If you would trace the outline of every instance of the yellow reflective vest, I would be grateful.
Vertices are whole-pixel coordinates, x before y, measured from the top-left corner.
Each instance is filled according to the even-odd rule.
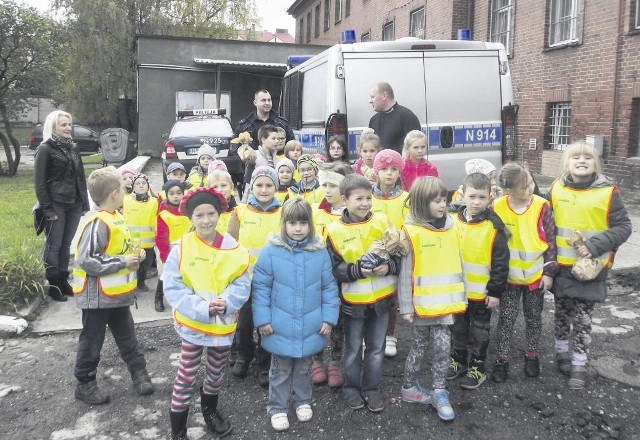
[[[413,254],[413,261],[412,278],[414,308],[417,315],[424,318],[429,318],[465,312],[467,304],[462,271],[459,242],[459,233],[455,224],[451,228],[444,230],[434,230],[423,226],[412,224],[405,224],[403,227],[411,243]]]
[[[383,198],[373,195],[371,211],[375,213],[381,213],[387,216],[391,224],[393,224],[396,229],[400,230],[409,212],[409,207],[404,205],[408,197],[408,192],[402,191],[400,194],[392,198]]]
[[[359,223],[345,223],[339,220],[327,225],[327,236],[336,251],[346,263],[354,263],[362,256],[373,241],[381,239],[390,222],[383,214],[373,214],[367,221]],[[349,282],[341,282],[343,299],[349,304],[371,304],[394,294],[397,290],[397,278],[394,274],[382,277],[374,276]]]
[[[181,251],[179,265],[179,270],[185,285],[193,290],[194,294],[209,302],[219,297],[233,280],[240,276],[248,269],[249,261],[249,253],[245,248],[239,245],[233,248],[221,249],[215,248],[201,240],[195,232],[190,232],[180,239]],[[196,321],[186,316],[174,309],[174,318],[177,324],[208,335],[219,336],[226,336],[231,334],[235,331],[237,324],[237,314],[211,316],[209,321],[205,322]]]
[[[239,224],[239,233],[238,242],[249,251],[250,257],[250,270],[252,270],[259,254],[267,240],[269,233],[274,232],[278,232],[280,229],[281,208],[279,206],[276,210],[268,212],[257,211],[245,204],[239,204],[236,208]]]
[[[162,210],[158,215],[164,222],[166,224],[169,231],[169,238],[170,248],[173,248],[180,238],[191,230],[191,222],[187,216],[183,215],[177,215],[169,210]]]
[[[327,234],[326,229],[328,225],[340,219],[341,214],[334,214],[326,211],[326,210],[319,208],[319,204],[312,205],[313,219],[316,233],[323,236],[326,240]]]
[[[130,231],[131,235],[134,240],[140,240],[141,248],[146,249],[154,248],[155,240],[156,217],[158,213],[158,201],[155,197],[151,197],[145,202],[137,201],[134,194],[124,197],[122,212]]]
[[[579,230],[583,235],[587,239],[610,228],[608,222],[611,202],[616,186],[610,186],[582,189],[575,189],[565,186],[560,180],[556,180],[551,188],[551,198],[556,226],[556,241],[558,253],[557,260],[560,266],[573,266],[577,260],[577,256],[573,247],[568,244],[567,240],[575,230]],[[613,252],[606,252],[598,257],[605,267],[611,267]]]
[[[186,180],[191,184],[191,188],[196,189],[194,188],[207,187],[206,183],[207,177],[197,171],[192,171]]]
[[[233,211],[227,211],[229,212],[224,212],[221,214],[219,216],[218,222],[216,227],[216,231],[223,235],[227,232],[230,219]]]
[[[288,188],[288,192],[289,198],[301,197],[307,201],[310,205],[316,204],[321,202],[324,197],[321,187],[318,187],[310,191],[306,191],[301,193],[297,193]]]
[[[486,291],[486,287],[490,277],[490,273],[493,251],[493,243],[498,232],[494,227],[490,219],[475,223],[470,223],[463,221],[459,213],[453,216],[459,231],[460,241],[460,247],[464,277],[464,282],[467,299],[471,301],[484,301],[487,295]]]
[[[493,206],[495,212],[503,221],[511,236],[508,242],[510,253],[508,284],[529,286],[537,282],[542,278],[544,262],[543,255],[548,248],[548,244],[541,239],[538,233],[538,223],[543,211],[544,206],[548,205],[547,200],[533,194],[531,203],[523,213],[519,214],[513,211],[508,204],[508,196],[504,196],[495,200]]]
[[[82,231],[92,222],[96,219],[100,219],[109,228],[109,241],[103,255],[110,257],[123,256],[132,253],[132,238],[124,218],[119,212],[110,212],[102,210],[94,212],[86,221]],[[112,274],[97,277],[97,284],[101,293],[107,296],[116,296],[128,294],[135,290],[137,285],[136,271],[128,268],[123,268]],[[74,294],[80,294],[85,290],[86,286],[87,275],[85,271],[78,267],[74,267],[73,274],[72,286]],[[77,251],[79,247],[79,242],[75,250]]]

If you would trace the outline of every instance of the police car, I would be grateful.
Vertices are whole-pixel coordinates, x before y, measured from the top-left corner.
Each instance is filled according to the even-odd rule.
[[[184,166],[188,173],[196,164],[198,150],[204,143],[212,146],[216,151],[216,159],[224,161],[234,181],[241,180],[243,175],[242,163],[236,152],[235,148],[231,148],[230,140],[234,137],[230,121],[225,115],[226,109],[198,109],[194,110],[178,111],[178,118],[169,133],[161,135],[166,141],[162,152],[163,168],[163,177],[166,182],[166,169],[170,163],[179,162]]]

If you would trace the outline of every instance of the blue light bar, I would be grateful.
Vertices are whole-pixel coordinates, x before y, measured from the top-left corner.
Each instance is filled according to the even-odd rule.
[[[287,65],[290,69],[291,68],[295,67],[303,63],[309,59],[312,58],[312,55],[292,55],[287,58]]]
[[[351,44],[356,42],[356,33],[354,29],[347,29],[347,30],[341,32],[341,43],[346,44]]]

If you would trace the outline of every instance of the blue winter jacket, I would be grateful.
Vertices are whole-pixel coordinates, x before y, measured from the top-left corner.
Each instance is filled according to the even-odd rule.
[[[270,335],[262,337],[262,347],[269,352],[277,355],[298,358],[310,356],[323,350],[327,343],[327,337],[318,334],[323,322],[335,326],[338,320],[339,308],[338,285],[332,273],[331,260],[323,243],[317,239],[312,243],[289,240],[285,243],[279,235],[273,234],[259,254],[254,270],[252,285],[252,305],[255,328],[271,323],[274,332]]]

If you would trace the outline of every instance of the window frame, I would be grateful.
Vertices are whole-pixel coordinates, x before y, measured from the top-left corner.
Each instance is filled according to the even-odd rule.
[[[394,41],[395,39],[395,20],[391,20],[383,24],[382,29],[382,41]],[[388,29],[391,28],[392,30],[392,38],[390,39],[386,39],[385,37],[385,33],[387,29]]]
[[[335,16],[334,17],[334,23],[337,24],[341,22],[342,20],[342,12],[343,14],[342,7],[342,0],[335,0],[334,7]]]
[[[549,114],[548,121],[548,149],[556,151],[564,151],[571,142],[572,128],[572,101],[558,101],[556,102],[549,102],[548,107]]]
[[[307,17],[306,36],[306,43],[310,43],[311,39],[312,14],[312,10],[311,10],[307,13]]]
[[[580,28],[582,13],[580,0],[549,0],[548,7],[548,31],[547,35],[549,48],[560,47],[576,44],[580,42]],[[562,6],[566,6],[564,2],[570,2],[571,15],[562,17],[558,15],[562,14],[560,6],[562,1]],[[556,36],[563,30],[558,31],[556,27],[568,24],[567,35]]]
[[[424,6],[416,9],[410,12],[409,21],[409,36],[417,38],[424,39],[425,35],[425,10]],[[414,22],[413,18],[420,12],[422,13],[422,25],[420,30],[421,36],[416,36],[415,33]]]
[[[513,42],[515,19],[515,0],[506,0],[507,4],[502,6],[496,7],[499,0],[490,0],[489,7],[489,18],[488,41],[502,43],[505,47],[508,56],[511,56],[513,51]],[[495,30],[494,26],[499,16],[506,17],[506,26],[498,31]],[[503,43],[502,39],[503,34],[505,37]]]
[[[635,0],[635,8],[633,22],[633,31],[640,31],[640,0]]]
[[[304,26],[305,22],[304,16],[301,16],[299,20],[299,31],[298,33],[299,43],[302,44],[304,43],[304,34],[305,30]]]
[[[350,16],[351,4],[351,0],[345,0],[344,12],[344,16],[345,18],[349,16]]]
[[[362,34],[361,33],[360,41],[363,42],[370,42],[371,40],[371,35],[370,30],[366,32]]]
[[[314,37],[319,37],[320,33],[320,19],[321,3],[319,3],[315,6],[314,27]]]
[[[330,26],[331,8],[331,1],[329,0],[324,0],[324,7],[325,5],[324,12],[324,24],[323,22],[324,28],[323,26],[324,31],[325,31],[329,30]]]

